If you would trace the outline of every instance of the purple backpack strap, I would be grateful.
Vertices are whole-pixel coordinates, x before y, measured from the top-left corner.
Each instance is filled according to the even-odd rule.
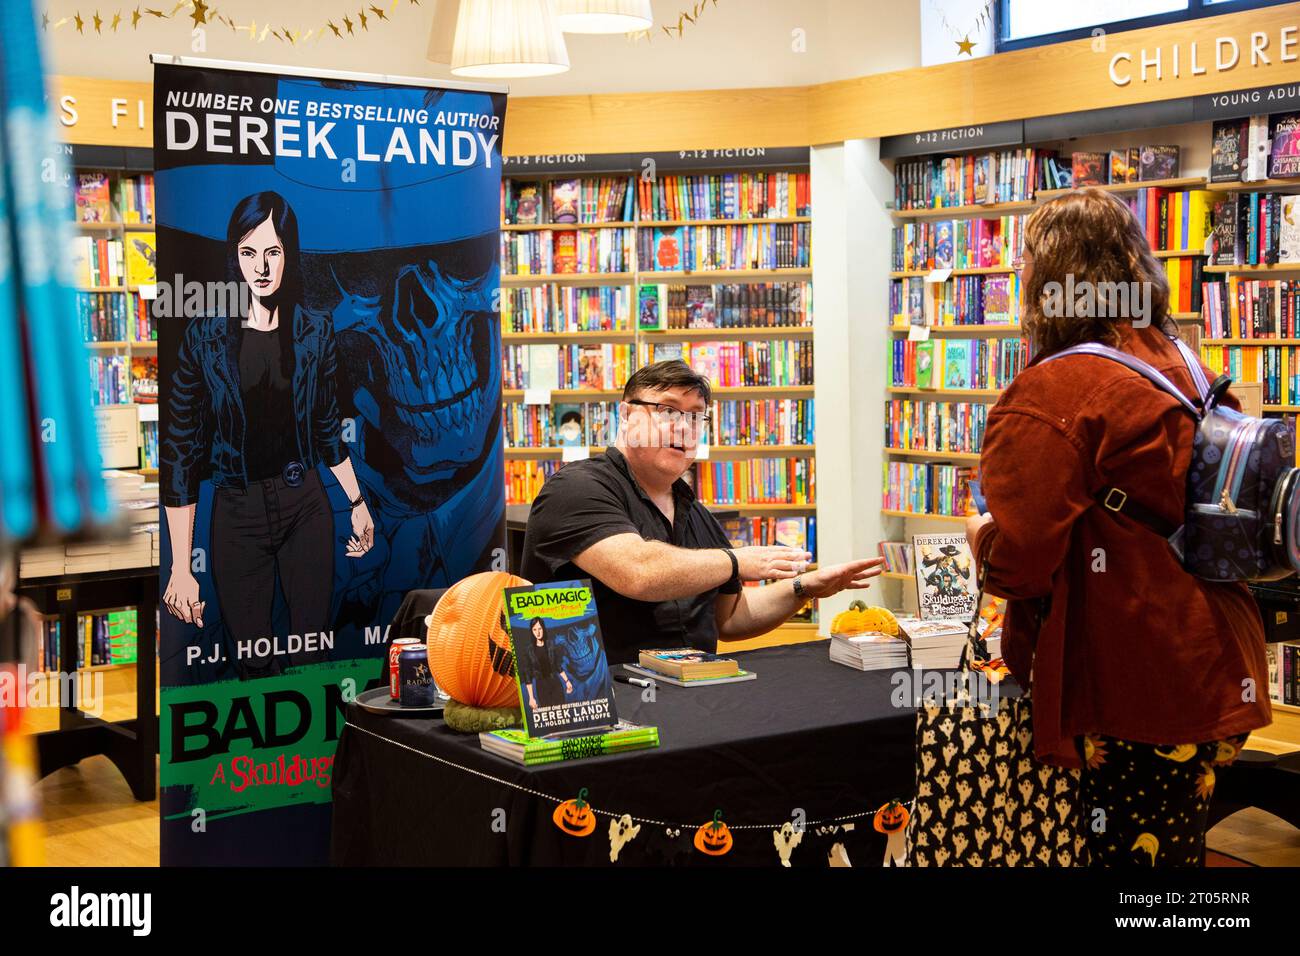
[[[1066,348],[1043,359],[1042,363],[1077,354],[1092,355],[1109,359],[1125,366],[1146,378],[1163,391],[1175,398],[1197,419],[1201,419],[1202,413],[1183,392],[1162,373],[1149,364],[1133,355],[1100,343],[1090,342]],[[1179,340],[1180,352],[1191,374],[1203,401],[1209,389],[1198,363],[1184,344]]]

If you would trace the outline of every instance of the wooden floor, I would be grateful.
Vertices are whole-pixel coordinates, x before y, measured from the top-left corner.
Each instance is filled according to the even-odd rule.
[[[46,864],[50,866],[159,866],[159,802],[137,803],[122,776],[105,756],[83,760],[79,765],[55,772],[38,784],[46,833]],[[1259,866],[1300,867],[1300,830],[1261,810],[1247,809],[1221,822],[1207,835],[1208,848]],[[134,715],[134,678],[132,673],[105,687],[105,719],[123,719]],[[50,710],[27,711],[29,729],[36,731],[57,727],[57,714]],[[1273,752],[1295,749],[1292,745],[1256,736],[1247,746]],[[815,629],[805,628],[781,641],[815,639]]]

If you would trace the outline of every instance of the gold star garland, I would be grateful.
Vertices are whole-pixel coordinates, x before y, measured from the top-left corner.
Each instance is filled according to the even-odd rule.
[[[132,31],[139,30],[142,22],[191,20],[190,30],[217,23],[223,24],[233,32],[247,34],[249,42],[263,43],[270,37],[295,46],[314,39],[318,41],[329,35],[340,40],[358,36],[355,27],[359,24],[362,31],[369,32],[372,24],[391,23],[398,7],[420,7],[422,0],[392,0],[362,3],[316,25],[294,29],[282,25],[277,28],[251,20],[245,24],[220,11],[212,0],[180,0],[168,11],[166,7],[149,7],[139,4],[114,10],[110,17],[102,16],[100,9],[87,10],[85,17],[80,9],[71,16],[52,20],[48,12],[42,12],[40,27],[44,33],[71,25],[80,36],[88,36],[87,25],[93,26],[94,35],[104,38],[104,26],[113,34],[128,23]]]
[[[716,7],[719,0],[698,0],[688,9],[683,9],[679,13],[675,24],[664,24],[660,28],[665,35],[681,38],[687,25],[692,25],[696,24],[700,16],[710,5]],[[626,35],[630,42],[650,41],[653,37],[654,31],[650,29],[635,31]]]

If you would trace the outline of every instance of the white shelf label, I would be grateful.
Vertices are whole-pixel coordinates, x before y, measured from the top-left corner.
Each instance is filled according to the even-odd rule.
[[[154,300],[157,296],[157,284],[142,284],[137,287],[139,296],[145,300]]]
[[[526,405],[547,405],[551,404],[551,390],[548,388],[525,388],[523,402]]]
[[[159,421],[159,404],[140,404],[138,407],[139,417],[139,421],[144,422],[154,422]]]
[[[562,446],[562,454],[561,458],[562,462],[571,462],[585,460],[590,457],[590,452],[589,447],[584,445],[574,446],[567,446]]]
[[[940,283],[946,281],[951,275],[953,270],[950,268],[945,269],[932,269],[924,279],[925,283]]]
[[[909,341],[929,341],[931,330],[929,326],[910,325],[908,337]]]
[[[705,442],[699,442],[696,447],[696,460],[708,460],[710,457],[710,446]]]

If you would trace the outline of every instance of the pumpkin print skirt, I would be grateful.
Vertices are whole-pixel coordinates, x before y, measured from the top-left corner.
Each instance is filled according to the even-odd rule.
[[[1076,740],[1083,761],[1082,786],[1086,837],[1091,865],[1107,867],[1196,867],[1203,866],[1208,809],[1215,783],[1215,768],[1233,763],[1249,735],[1245,734],[1225,740],[1167,746],[1138,743],[1101,735],[1085,735]]]

